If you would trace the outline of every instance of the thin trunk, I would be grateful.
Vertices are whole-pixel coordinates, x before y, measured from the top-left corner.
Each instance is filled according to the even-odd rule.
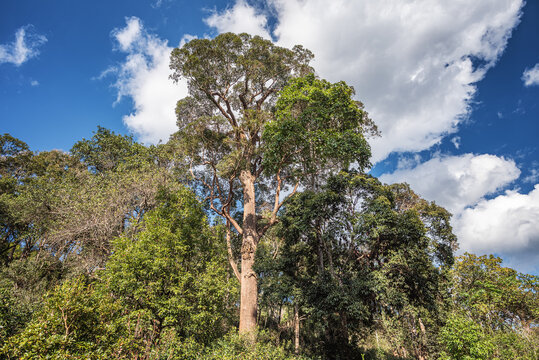
[[[243,227],[243,235],[241,253],[242,257],[241,268],[240,318],[240,322],[239,329],[240,333],[251,333],[256,329],[257,313],[257,278],[256,274],[253,270],[256,249],[258,242],[255,195],[254,177],[250,172],[243,170],[240,177],[243,187],[244,202]]]
[[[294,342],[295,354],[299,354],[300,348],[300,326],[299,311],[299,307],[297,303],[298,302],[295,302],[294,307]]]
[[[348,330],[347,317],[346,312],[342,312],[341,314],[340,312],[341,324],[341,335],[347,344],[349,343],[349,334]]]

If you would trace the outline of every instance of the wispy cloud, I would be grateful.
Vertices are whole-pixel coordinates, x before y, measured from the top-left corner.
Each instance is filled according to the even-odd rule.
[[[539,63],[533,67],[533,68],[525,70],[522,76],[522,80],[524,81],[524,85],[527,87],[535,85],[539,85]]]
[[[529,174],[522,179],[523,182],[526,183],[536,184],[539,183],[539,170],[536,168],[533,168],[529,169]],[[538,167],[539,163],[534,161],[532,164],[532,166]]]
[[[459,136],[454,136],[456,137],[451,138],[451,141],[457,150],[458,148],[459,150],[461,139]]]
[[[11,43],[0,45],[0,64],[5,63],[11,63],[18,67],[30,59],[37,56],[39,53],[39,47],[43,45],[48,40],[45,36],[36,33],[34,27],[31,25],[27,25],[18,29],[15,34],[15,40]]]
[[[155,0],[151,3],[151,7],[156,9],[161,7],[165,2],[170,2],[170,0]]]

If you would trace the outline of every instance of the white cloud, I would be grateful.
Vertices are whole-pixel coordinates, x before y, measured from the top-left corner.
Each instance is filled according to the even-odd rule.
[[[147,42],[147,35],[142,33],[143,27],[139,18],[134,17],[126,18],[126,27],[119,29],[114,29],[111,33],[112,37],[117,41],[120,50],[125,52],[130,50],[134,45],[139,44],[139,46],[144,46],[144,42]]]
[[[455,132],[458,125],[468,115],[470,102],[475,92],[475,84],[495,62],[505,47],[508,38],[519,20],[523,0],[478,0],[471,3],[467,1],[421,0],[410,2],[395,0],[350,2],[342,0],[328,2],[320,0],[264,0],[273,10],[276,20],[273,34],[279,45],[286,46],[301,44],[314,51],[316,56],[314,65],[320,75],[332,81],[344,80],[353,85],[382,132],[382,137],[371,140],[375,161],[380,161],[393,151],[419,151],[430,147],[448,134]],[[124,28],[114,30],[112,35],[117,42],[117,49],[127,54],[125,61],[116,70],[119,76],[117,84],[119,98],[127,95],[135,101],[135,111],[124,119],[126,125],[146,142],[164,140],[176,129],[173,111],[176,101],[187,94],[185,84],[175,86],[168,78],[169,48],[167,42],[147,33],[139,18],[128,18]],[[268,13],[250,5],[244,0],[237,0],[233,6],[220,12],[214,12],[204,21],[219,32],[247,32],[270,38]],[[471,58],[478,60],[475,68]]]
[[[38,48],[46,42],[47,38],[43,35],[35,33],[33,25],[27,25],[18,29],[15,34],[15,41],[11,43],[0,45],[0,64],[5,63],[11,63],[18,67],[30,59],[37,56],[39,52]]]
[[[458,148],[459,150],[461,140],[462,139],[458,136],[456,136],[452,138],[451,141],[457,150]]]
[[[524,85],[528,87],[531,86],[535,85],[539,85],[539,63],[533,67],[533,68],[525,70],[522,76],[522,80],[524,81]]]
[[[481,155],[466,154],[458,156],[443,156],[439,155],[414,167],[402,168],[391,174],[384,174],[379,179],[385,183],[406,182],[411,185],[412,189],[428,200],[434,201],[456,214],[461,212],[468,206],[473,206],[486,195],[491,194],[504,188],[520,176],[520,171],[513,160],[486,154]]]
[[[495,252],[504,254],[504,259],[508,260],[508,265],[517,268],[521,271],[534,272],[539,271],[539,183],[529,194],[522,194],[515,191],[508,191],[504,194],[490,200],[482,200],[474,207],[465,210],[455,218],[453,225],[461,246],[461,250],[482,254]]]
[[[254,35],[258,35],[267,39],[272,39],[267,29],[267,18],[253,7],[247,4],[245,0],[237,0],[235,4],[232,8],[227,9],[220,13],[214,11],[211,16],[205,19],[204,20],[207,25],[214,28],[221,33],[226,32],[241,33],[245,32]]]
[[[32,80],[30,83],[31,86],[34,87],[39,86],[39,82],[36,80]]]
[[[434,200],[440,205],[445,207],[454,214],[452,223],[454,231],[458,238],[461,253],[465,251],[480,254],[502,254],[507,264],[521,271],[539,272],[539,221],[539,183],[528,195],[512,190],[491,199],[485,197],[507,187],[521,175],[514,161],[491,155],[481,155],[465,154],[460,156],[436,156],[428,161],[417,165],[413,164],[406,168],[399,169],[393,173],[382,175],[380,179],[385,183],[408,182],[415,191],[428,200]]]
[[[474,84],[483,78],[487,70],[493,66],[504,49],[512,30],[519,22],[523,0],[477,0],[472,2],[465,0],[420,0],[414,1],[386,0],[380,1],[266,0],[274,7],[277,21],[273,34],[280,45],[289,47],[300,43],[315,53],[314,65],[320,75],[332,81],[344,80],[353,85],[382,132],[382,137],[371,141],[375,161],[380,161],[393,151],[417,151],[426,149],[440,141],[443,136],[456,131],[457,126],[469,113],[469,104],[476,91]],[[247,24],[257,24],[251,32],[266,31],[266,24],[262,19],[263,15],[243,0],[238,0],[233,8],[220,13],[214,13],[206,22],[220,32],[233,31],[249,31]]]
[[[533,168],[529,170],[529,174],[525,177],[522,180],[523,183],[530,183],[534,184],[538,182],[539,182],[539,171],[537,168]],[[539,165],[535,161],[533,165],[535,166]]]
[[[151,6],[154,8],[158,8],[161,7],[162,3],[163,5],[163,0],[155,0],[153,4],[152,2]]]
[[[140,19],[132,17],[126,19],[126,27],[119,29],[114,29],[111,34],[117,45],[119,51],[126,53],[126,59],[116,67],[112,67],[106,70],[101,74],[100,78],[113,74],[117,76],[114,86],[118,92],[117,103],[124,97],[130,97],[134,104],[134,111],[130,114],[123,117],[124,124],[138,136],[139,140],[145,143],[155,143],[168,140],[169,135],[177,130],[175,111],[176,102],[187,95],[187,86],[184,80],[175,85],[170,79],[169,58],[172,49],[167,42],[146,31]]]

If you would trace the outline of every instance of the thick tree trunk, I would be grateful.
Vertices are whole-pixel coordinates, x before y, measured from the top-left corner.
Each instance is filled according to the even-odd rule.
[[[239,329],[240,333],[251,333],[256,329],[257,311],[257,297],[258,293],[257,282],[257,277],[253,269],[255,258],[256,247],[258,243],[258,235],[257,228],[254,177],[249,171],[242,171],[240,177],[243,187],[244,202],[243,229],[243,235],[241,253],[242,260],[241,263],[241,281],[240,304],[240,322]]]

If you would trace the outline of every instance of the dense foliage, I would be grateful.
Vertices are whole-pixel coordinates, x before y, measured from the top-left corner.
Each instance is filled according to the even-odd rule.
[[[289,50],[248,34],[224,34],[212,39],[194,40],[172,53],[173,78],[186,77],[191,95],[177,103],[179,131],[165,144],[146,146],[100,127],[91,138],[78,141],[69,152],[55,151],[34,152],[22,141],[6,134],[0,136],[0,359],[460,359],[538,359],[539,342],[539,278],[502,266],[501,258],[468,254],[456,257],[457,241],[450,224],[451,213],[434,203],[424,200],[405,184],[383,184],[368,173],[370,150],[367,135],[377,135],[376,127],[353,96],[354,90],[343,82],[331,83],[315,76],[308,64],[313,54],[299,46]]]
[[[455,246],[454,237],[447,238],[442,235],[447,229],[439,229],[434,233],[428,231],[422,219],[423,215],[432,215],[432,210],[439,207],[419,200],[408,207],[398,206],[402,192],[395,193],[395,187],[382,185],[377,179],[359,173],[353,174],[342,173],[329,179],[328,184],[317,192],[309,191],[298,194],[287,206],[277,233],[284,239],[274,260],[259,264],[259,268],[263,275],[263,300],[270,314],[276,314],[271,308],[277,304],[292,307],[306,332],[300,330],[300,340],[316,353],[332,354],[341,358],[351,358],[367,332],[377,331],[391,341],[394,346],[406,345],[417,358],[436,351],[437,343],[436,332],[441,325],[443,310],[448,300],[447,272],[453,262],[452,256],[440,257],[437,250],[443,245]],[[425,213],[425,207],[430,208],[431,213]],[[276,323],[279,319],[272,318],[271,323]],[[436,259],[440,267],[433,266]],[[411,197],[417,197],[408,189]]]

